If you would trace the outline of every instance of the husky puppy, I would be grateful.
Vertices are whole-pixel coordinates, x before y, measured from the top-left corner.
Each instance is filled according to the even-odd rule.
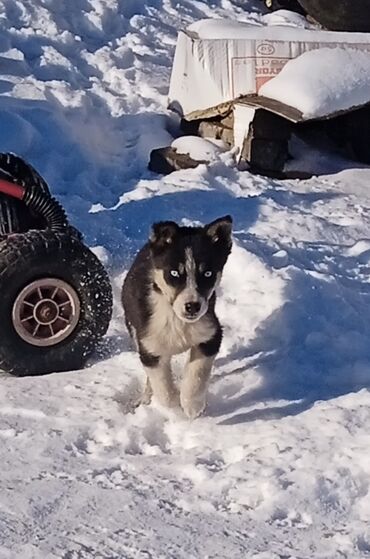
[[[170,220],[153,224],[149,241],[138,254],[124,281],[122,299],[128,331],[134,340],[147,376],[147,382],[141,403],[149,403],[153,394],[160,404],[169,407],[181,405],[188,418],[195,418],[204,410],[206,403],[206,392],[212,366],[222,340],[222,329],[215,313],[216,289],[220,281],[223,268],[231,251],[231,241],[232,220],[230,216],[224,216],[203,227],[183,227]],[[171,356],[188,350],[190,352],[179,394],[171,373]]]

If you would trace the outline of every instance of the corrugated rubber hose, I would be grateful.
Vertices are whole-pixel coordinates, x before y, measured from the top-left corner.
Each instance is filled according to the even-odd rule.
[[[24,187],[12,182],[0,179],[0,193],[2,193],[17,199],[23,201],[26,206],[44,219],[48,227],[52,230],[63,230],[70,225],[69,224],[64,208],[61,205],[55,198],[43,192],[36,186]]]

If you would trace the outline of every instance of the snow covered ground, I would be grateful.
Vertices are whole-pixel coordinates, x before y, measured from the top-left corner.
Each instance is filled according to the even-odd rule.
[[[0,150],[12,150],[27,158],[44,175],[87,240],[108,263],[117,294],[124,274],[139,246],[145,241],[151,221],[166,218],[202,223],[229,212],[235,221],[235,246],[222,282],[217,310],[225,328],[225,340],[214,371],[206,415],[190,423],[181,414],[152,406],[129,413],[132,398],[143,379],[137,356],[129,346],[118,301],[104,353],[85,371],[22,379],[0,376],[1,491],[0,496],[0,559],[226,559],[362,559],[370,556],[370,432],[370,169],[299,146],[309,164],[325,175],[305,181],[276,181],[236,171],[230,153],[224,153],[210,165],[160,178],[146,169],[150,148],[170,144],[177,121],[166,112],[166,98],[177,29],[204,17],[249,18],[242,8],[254,4],[247,0],[91,0],[0,0]]]

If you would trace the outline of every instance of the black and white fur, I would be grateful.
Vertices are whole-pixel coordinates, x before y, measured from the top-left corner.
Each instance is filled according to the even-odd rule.
[[[163,405],[170,407],[181,405],[189,419],[198,416],[205,408],[207,387],[213,363],[222,339],[222,329],[215,313],[216,289],[220,282],[222,271],[231,250],[231,234],[232,218],[226,215],[203,227],[182,227],[171,221],[160,222],[153,225],[150,239],[138,254],[124,281],[122,299],[127,327],[136,345],[147,376],[147,382],[142,403],[149,403],[152,395]],[[171,356],[191,349],[179,394],[171,373]]]

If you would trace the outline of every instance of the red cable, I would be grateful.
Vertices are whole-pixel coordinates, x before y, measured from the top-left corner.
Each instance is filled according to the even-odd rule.
[[[0,180],[0,193],[2,193],[21,200],[23,199],[25,193],[25,189],[21,186],[17,184],[1,179]]]

